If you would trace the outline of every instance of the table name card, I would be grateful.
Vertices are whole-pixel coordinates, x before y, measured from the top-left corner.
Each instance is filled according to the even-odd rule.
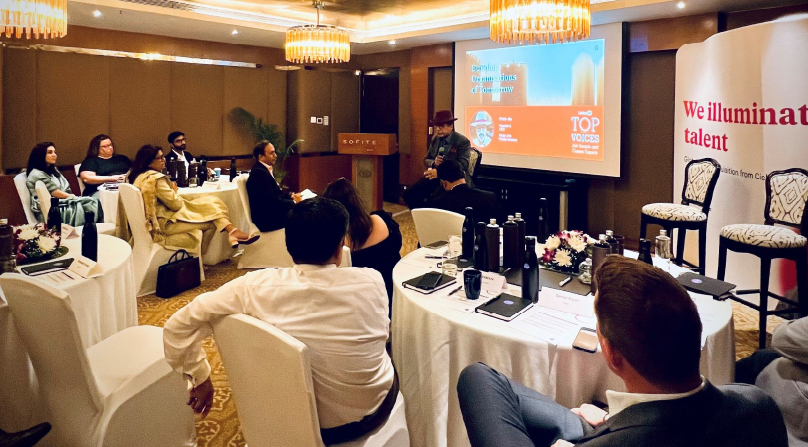
[[[482,279],[481,290],[488,292],[494,296],[499,295],[506,287],[506,278],[502,275],[495,273],[482,271]]]
[[[84,278],[88,278],[102,274],[102,268],[94,261],[82,256],[74,258],[74,259],[69,268],[69,270],[79,275]]]
[[[586,317],[591,317],[594,312],[594,298],[591,294],[585,296],[572,293],[547,287],[543,287],[540,293],[538,304],[540,306],[559,311],[579,315]]]
[[[80,236],[76,228],[70,225],[62,223],[61,230],[61,239],[75,238]]]

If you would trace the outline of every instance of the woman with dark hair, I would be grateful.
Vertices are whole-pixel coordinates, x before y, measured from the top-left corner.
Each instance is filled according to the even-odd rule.
[[[372,268],[380,272],[384,280],[390,302],[390,312],[392,308],[392,294],[393,290],[392,271],[397,262],[401,259],[400,252],[402,245],[402,238],[399,227],[390,214],[380,209],[367,214],[363,202],[350,181],[340,178],[326,187],[323,197],[334,199],[344,205],[348,211],[350,219],[348,235],[346,239],[346,244],[351,250],[351,262],[354,267],[365,267]]]
[[[52,197],[60,199],[59,208],[63,223],[75,226],[79,226],[85,224],[85,211],[94,213],[95,222],[104,222],[103,211],[98,200],[90,197],[77,197],[73,195],[68,182],[56,167],[57,153],[53,142],[43,142],[35,145],[30,154],[27,167],[27,175],[26,184],[30,194],[31,208],[39,222],[44,222],[46,218],[42,214],[39,200],[35,188],[36,181],[42,181],[50,193]]]
[[[131,162],[129,158],[120,154],[115,154],[112,140],[108,135],[100,134],[93,138],[90,142],[86,156],[79,169],[79,177],[85,186],[83,193],[84,196],[94,196],[97,194],[99,185],[111,182],[115,183],[125,181],[125,173],[130,170]]]
[[[144,144],[136,154],[129,177],[129,182],[139,189],[143,196],[147,229],[156,243],[171,249],[183,249],[196,254],[198,245],[201,241],[203,254],[217,231],[227,232],[231,246],[235,248],[240,244],[251,244],[258,239],[260,235],[250,235],[241,231],[230,222],[226,205],[219,198],[212,196],[203,196],[188,200],[181,197],[177,192],[177,185],[161,172],[165,167],[165,158],[160,147]]]

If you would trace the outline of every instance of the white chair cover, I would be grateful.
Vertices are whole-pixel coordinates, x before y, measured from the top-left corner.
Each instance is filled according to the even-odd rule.
[[[193,446],[195,430],[193,414],[186,405],[187,392],[183,377],[172,370],[164,360],[161,328],[149,326],[131,327],[104,340],[85,351],[82,346],[69,295],[65,292],[19,274],[7,274],[0,277],[0,284],[13,314],[16,327],[34,366],[42,393],[50,411],[48,418],[54,428],[45,440],[54,445],[87,446]]]
[[[40,209],[46,221],[50,208],[51,195],[44,183],[38,180],[35,184],[35,189],[40,205]],[[116,229],[114,223],[96,223],[97,232],[100,234],[105,234],[115,236]],[[83,226],[77,226],[75,228],[78,234],[82,234]]]
[[[464,215],[440,209],[432,208],[418,208],[411,211],[418,239],[421,246],[425,246],[436,241],[448,241],[450,235],[461,235],[463,223],[465,219]]]
[[[80,168],[81,164],[75,164],[74,167],[75,172],[78,184],[79,184],[80,190],[80,194],[82,194],[82,196],[85,189],[85,185],[82,180],[80,176]]]
[[[24,171],[14,176],[14,182],[24,210],[27,219],[29,224],[34,224],[38,222],[33,212],[30,207],[30,193],[26,184],[26,172]]]
[[[214,337],[227,370],[245,439],[249,445],[265,447],[318,447],[322,445],[307,347],[295,338],[267,323],[246,314],[227,315],[214,323]],[[399,393],[396,404],[387,422],[377,430],[360,439],[339,445],[344,446],[409,446],[409,439],[404,412],[403,396]]]
[[[139,290],[138,296],[154,293],[156,288],[158,266],[164,265],[175,251],[164,248],[154,242],[146,227],[145,208],[140,190],[132,185],[123,183],[119,187],[119,192],[129,226],[134,240],[132,257],[135,261],[135,280]],[[200,279],[204,282],[204,270],[200,256]]]
[[[261,236],[259,240],[252,244],[244,246],[243,252],[239,258],[238,268],[292,267],[294,263],[286,248],[285,239],[285,229],[281,229],[269,232],[260,232]],[[239,196],[246,212],[250,226],[248,231],[251,235],[260,231],[251,219],[251,210],[246,185],[248,175],[240,175],[236,180]]]

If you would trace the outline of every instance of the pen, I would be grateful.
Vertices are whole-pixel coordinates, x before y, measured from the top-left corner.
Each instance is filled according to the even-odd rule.
[[[462,284],[460,287],[458,287],[452,291],[448,294],[450,296],[459,291],[463,288]]]
[[[425,255],[425,258],[428,259],[441,259],[444,257],[437,255]]]
[[[560,282],[559,285],[559,287],[562,287],[568,283],[572,280],[572,277],[570,276]]]

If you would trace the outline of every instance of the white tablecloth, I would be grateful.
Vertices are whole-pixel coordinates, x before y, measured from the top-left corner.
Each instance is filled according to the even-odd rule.
[[[431,260],[422,259],[429,250],[422,248],[406,256],[394,269],[393,276],[395,286],[393,302],[392,349],[406,405],[407,420],[412,446],[468,446],[469,442],[458,404],[456,389],[458,377],[463,368],[475,362],[482,362],[531,388],[551,397],[564,406],[573,407],[596,399],[605,402],[606,389],[625,390],[622,381],[609,370],[600,352],[593,354],[573,349],[571,344],[578,331],[570,332],[556,346],[514,328],[513,324],[478,313],[466,313],[447,306],[445,296],[458,286],[450,286],[427,296],[405,288],[400,283],[425,273]],[[692,295],[701,315],[706,339],[702,354],[701,373],[717,386],[733,380],[735,355],[731,304],[727,301],[719,302],[702,295]],[[509,293],[519,296],[519,288],[510,285]],[[673,274],[678,275],[681,270],[673,265]]]
[[[95,278],[77,280],[57,287],[69,293],[80,336],[85,349],[126,328],[137,325],[137,309],[133,262],[130,246],[124,241],[109,235],[99,235],[98,261],[104,272]],[[12,315],[0,290],[0,409],[0,428],[10,432],[23,429],[43,420],[35,376],[24,346],[15,329]],[[70,249],[65,258],[78,256],[81,252],[81,238],[63,240],[63,245]]]

